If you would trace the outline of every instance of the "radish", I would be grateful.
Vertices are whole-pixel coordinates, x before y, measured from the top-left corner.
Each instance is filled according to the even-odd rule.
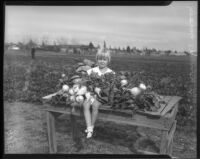
[[[76,101],[79,103],[83,103],[84,99],[83,96],[79,95],[76,97]]]
[[[66,75],[64,74],[63,74],[61,75],[63,79]]]
[[[95,87],[94,91],[98,94],[100,94],[101,89],[99,87]]]
[[[70,95],[70,100],[73,102],[75,102],[75,96],[73,94],[71,97]]]
[[[141,89],[137,87],[133,87],[135,88],[130,89],[131,94],[135,96],[139,95],[141,93]]]
[[[69,86],[67,85],[63,85],[62,88],[63,91],[66,92],[69,90]]]
[[[121,86],[124,86],[128,84],[128,81],[126,79],[122,79],[124,80],[121,80],[120,84],[121,82]]]
[[[141,90],[146,90],[147,88],[142,82],[139,86],[139,88],[143,89]]]

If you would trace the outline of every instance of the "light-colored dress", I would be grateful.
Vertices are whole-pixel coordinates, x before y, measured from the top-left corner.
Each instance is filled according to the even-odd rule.
[[[88,75],[91,75],[92,72],[96,73],[100,76],[101,76],[107,73],[116,73],[114,71],[108,68],[107,68],[106,72],[102,73],[99,68],[98,66],[93,68],[92,68],[88,70],[87,71]],[[95,101],[96,97],[96,95],[91,95],[91,96],[88,100],[90,103],[91,104]]]
[[[98,73],[99,77],[100,76],[107,73],[112,73],[110,72],[114,73],[114,71],[108,68],[107,69],[105,73],[102,73],[99,68],[98,66],[93,68],[92,68],[88,70],[87,71],[87,72],[89,76],[92,72],[97,73]]]

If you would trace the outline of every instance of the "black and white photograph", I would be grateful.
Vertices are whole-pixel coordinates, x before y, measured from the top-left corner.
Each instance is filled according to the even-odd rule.
[[[196,117],[197,105],[197,1],[173,1],[168,5],[154,6],[112,5],[5,5],[3,69],[4,136],[4,154],[80,154],[167,155],[174,159],[191,158],[196,158],[197,154],[197,121]]]

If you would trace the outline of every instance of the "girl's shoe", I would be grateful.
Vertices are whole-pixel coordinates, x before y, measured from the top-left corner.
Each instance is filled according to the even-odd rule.
[[[94,128],[94,126],[92,126],[90,127],[85,129],[85,133],[88,133],[88,129],[90,129],[92,132]]]
[[[87,137],[85,138],[91,138],[93,134],[93,131],[88,131],[87,133]]]

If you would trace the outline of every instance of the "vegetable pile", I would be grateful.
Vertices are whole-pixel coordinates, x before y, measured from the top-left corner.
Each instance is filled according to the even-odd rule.
[[[127,79],[128,75],[123,71],[118,72],[114,73],[107,73],[101,76],[94,72],[92,72],[89,76],[86,71],[96,66],[95,63],[89,60],[84,60],[83,63],[80,62],[72,67],[71,73],[67,76],[64,74],[61,75],[61,79],[59,79],[58,87],[60,90],[57,95],[53,96],[50,102],[55,105],[59,106],[59,105],[63,106],[64,105],[68,106],[69,105],[73,106],[78,105],[82,105],[84,101],[93,100],[94,97],[101,103],[111,107],[113,109],[127,109],[145,111],[149,111],[156,112],[161,106],[161,104],[166,104],[165,101],[161,100],[161,96],[154,92],[150,86],[147,86],[143,83],[136,84]]]

